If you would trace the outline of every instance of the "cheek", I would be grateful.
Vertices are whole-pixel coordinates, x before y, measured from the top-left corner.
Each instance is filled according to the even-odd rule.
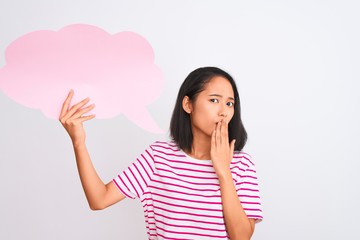
[[[214,110],[215,109],[210,107],[206,105],[204,106],[200,109],[198,109],[198,113],[197,111],[198,116],[204,120],[209,121],[214,120],[212,119],[217,117],[216,111]]]
[[[232,111],[228,116],[227,122],[228,121],[229,122],[233,119],[234,115],[234,111]]]

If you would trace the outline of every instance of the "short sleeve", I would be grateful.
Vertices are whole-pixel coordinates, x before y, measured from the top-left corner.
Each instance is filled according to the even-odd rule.
[[[248,217],[254,219],[258,222],[262,221],[263,217],[260,194],[258,179],[256,171],[256,167],[250,156],[246,154],[239,156],[238,164],[241,166],[237,169],[241,169],[241,172],[239,172],[238,177],[236,184],[236,188],[238,196],[245,212]]]
[[[145,192],[148,187],[154,172],[154,158],[153,153],[151,146],[145,150],[129,167],[116,177],[113,180],[113,181],[122,193],[128,198],[133,198],[131,199],[139,198]]]

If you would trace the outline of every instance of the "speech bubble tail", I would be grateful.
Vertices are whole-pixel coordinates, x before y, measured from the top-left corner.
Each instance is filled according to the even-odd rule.
[[[164,134],[166,132],[160,128],[156,123],[152,117],[147,109],[138,109],[136,110],[130,110],[123,113],[127,118],[141,128],[142,128],[152,133],[160,134]]]

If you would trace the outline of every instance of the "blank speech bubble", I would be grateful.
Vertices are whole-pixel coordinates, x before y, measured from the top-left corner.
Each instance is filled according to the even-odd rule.
[[[62,104],[70,89],[74,89],[75,93],[73,104],[87,97],[91,97],[91,102],[96,104],[94,112],[98,118],[105,119],[114,117],[123,113],[128,119],[143,129],[155,133],[163,133],[151,116],[146,107],[160,96],[164,84],[162,71],[154,64],[154,52],[151,46],[145,38],[133,32],[121,32],[111,35],[99,27],[81,24],[75,24],[64,27],[58,31],[43,30],[31,32],[17,39],[8,46],[5,53],[5,66],[0,69],[0,89],[13,100],[27,107],[41,110],[47,118],[58,119]]]

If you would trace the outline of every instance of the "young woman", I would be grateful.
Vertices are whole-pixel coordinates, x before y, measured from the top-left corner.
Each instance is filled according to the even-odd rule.
[[[73,91],[70,92],[63,105],[60,116],[60,121],[70,136],[72,141],[81,182],[91,209],[96,210],[103,209],[126,198],[140,198],[143,206],[148,236],[149,239],[250,239],[254,231],[255,222],[262,220],[262,212],[255,166],[249,155],[241,151],[246,142],[247,136],[240,117],[240,99],[234,80],[228,73],[216,67],[203,67],[195,70],[189,74],[180,88],[172,117],[170,126],[171,142],[154,142],[124,171],[106,184],[100,179],[93,166],[85,144],[85,133],[82,122],[92,119],[95,115],[83,116],[95,107],[88,104],[88,98],[70,107]]]

